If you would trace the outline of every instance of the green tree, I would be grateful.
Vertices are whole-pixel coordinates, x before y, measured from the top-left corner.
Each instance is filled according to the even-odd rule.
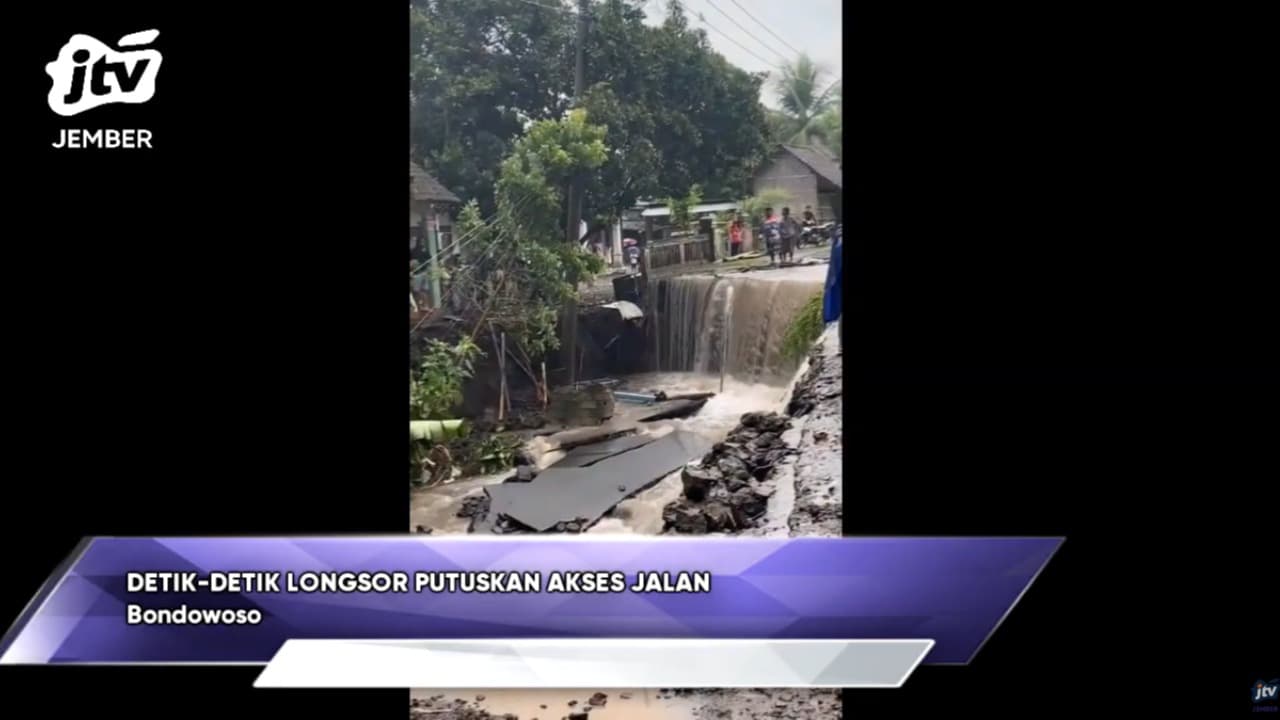
[[[659,28],[646,25],[640,4],[625,0],[593,0],[586,49],[586,88],[582,104],[594,122],[607,127],[608,158],[585,176],[584,219],[593,225],[614,219],[640,197],[658,197],[701,185],[708,197],[736,197],[745,192],[752,171],[766,155],[768,131],[759,95],[764,78],[734,67],[713,51],[701,30],[694,30],[677,6]],[[418,155],[444,184],[462,197],[478,199],[483,217],[497,210],[495,191],[504,161],[529,123],[563,117],[573,92],[573,15],[518,0],[411,0],[411,139]],[[541,4],[569,7],[559,0],[547,0]]]
[[[764,223],[766,209],[771,208],[777,211],[786,206],[794,204],[794,200],[790,194],[785,191],[777,189],[766,189],[755,195],[745,199],[739,203],[739,210],[752,228]]]
[[[430,420],[452,418],[452,412],[463,399],[463,384],[474,375],[474,361],[484,354],[469,338],[464,338],[456,344],[452,345],[436,340],[431,340],[418,368],[410,377],[410,420]]]
[[[700,186],[694,185],[684,197],[672,197],[667,200],[672,225],[681,230],[687,231],[691,229],[695,220],[692,210],[702,202],[702,194]]]
[[[541,356],[557,346],[556,323],[558,310],[576,295],[578,284],[603,269],[599,258],[565,242],[563,198],[568,179],[578,173],[596,171],[609,155],[605,144],[606,128],[588,122],[585,110],[573,110],[563,120],[535,122],[513,145],[512,153],[503,161],[495,193],[496,217],[486,224],[474,200],[459,215],[457,233],[466,240],[461,248],[464,268],[455,273],[454,309],[472,318],[478,329],[490,322],[509,334],[532,356]]]
[[[778,140],[790,144],[803,144],[815,137],[821,139],[822,131],[818,128],[819,119],[833,104],[837,84],[828,82],[826,70],[803,53],[795,60],[783,65],[781,74],[774,83],[785,121],[779,129]]]
[[[814,126],[816,136],[842,161],[842,96],[841,87],[838,83],[832,94],[832,105],[816,119]]]
[[[501,163],[528,122],[563,116],[572,89],[571,52],[572,26],[562,13],[517,0],[410,0],[410,137],[416,159],[423,160],[443,183],[461,197],[478,200],[485,215],[493,213],[493,192]],[[546,5],[555,5],[558,0],[544,0]]]

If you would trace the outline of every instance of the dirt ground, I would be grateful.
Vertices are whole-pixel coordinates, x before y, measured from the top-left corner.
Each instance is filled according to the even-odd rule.
[[[780,690],[710,690],[688,691],[658,690],[508,690],[440,693],[426,690],[414,690],[410,699],[410,720],[837,720],[841,715],[840,690]]]

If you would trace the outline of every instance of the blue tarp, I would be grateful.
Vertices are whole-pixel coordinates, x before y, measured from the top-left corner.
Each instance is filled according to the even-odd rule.
[[[823,303],[823,310],[824,322],[829,323],[840,318],[842,306],[842,230],[838,230],[833,240]]]

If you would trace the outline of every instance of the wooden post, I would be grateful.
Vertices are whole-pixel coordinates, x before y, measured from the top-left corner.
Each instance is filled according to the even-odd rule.
[[[442,297],[440,278],[439,238],[438,231],[439,225],[435,205],[429,206],[430,221],[424,222],[428,245],[430,282],[432,308],[440,309]]]
[[[501,372],[500,387],[500,410],[499,412],[500,420],[505,420],[507,412],[509,411],[509,403],[508,388],[506,368],[506,336],[504,331],[501,336],[500,367]]]
[[[647,217],[645,220],[645,241],[642,256],[641,275],[647,278],[649,270],[651,267],[651,257],[650,253],[654,240],[654,221],[652,217]]]
[[[545,411],[549,403],[549,389],[547,379],[546,363],[542,360],[541,365],[542,386],[541,389],[542,400],[544,411]]]

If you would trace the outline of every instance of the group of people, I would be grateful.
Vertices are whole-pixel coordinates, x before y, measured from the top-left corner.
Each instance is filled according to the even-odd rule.
[[[782,208],[781,216],[776,215],[773,208],[766,208],[764,220],[759,231],[764,240],[771,264],[794,261],[794,250],[805,227],[816,227],[818,221],[811,206],[806,206],[800,222],[792,215],[789,207]],[[738,215],[729,225],[731,256],[737,256],[741,251],[745,226],[742,216]]]

